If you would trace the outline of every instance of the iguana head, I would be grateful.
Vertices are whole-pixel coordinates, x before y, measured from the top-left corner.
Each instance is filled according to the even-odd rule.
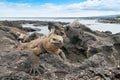
[[[54,29],[52,30],[51,31],[48,36],[49,42],[58,46],[61,46],[63,43],[63,37],[54,33],[55,30]]]
[[[50,41],[51,43],[58,44],[62,44],[63,43],[63,39],[62,36],[61,36],[54,34],[52,36],[51,34]]]

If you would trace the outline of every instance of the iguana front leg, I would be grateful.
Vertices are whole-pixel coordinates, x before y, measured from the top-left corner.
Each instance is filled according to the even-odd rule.
[[[28,60],[30,63],[30,68],[31,66],[29,73],[34,75],[39,74],[45,72],[43,70],[45,69],[43,67],[39,65],[39,62],[40,60],[38,55],[41,53],[41,49],[37,47],[33,49],[32,49],[30,54],[29,55]]]
[[[67,59],[64,53],[60,48],[57,52],[57,54],[59,54],[62,59],[66,61]]]

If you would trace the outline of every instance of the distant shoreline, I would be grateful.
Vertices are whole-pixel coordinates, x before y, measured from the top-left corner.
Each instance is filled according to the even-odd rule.
[[[29,18],[27,19],[35,18],[40,19],[38,18],[43,19],[102,19],[100,18],[105,19],[107,18],[112,19],[116,17],[0,17],[1,18],[12,18],[10,19],[15,18],[22,18],[20,19],[25,18]]]
[[[24,22],[29,22],[33,21],[34,23],[34,21],[47,22],[64,22],[62,23],[67,22],[71,22],[71,20],[74,21],[75,20],[79,20],[83,19],[84,21],[84,19],[89,20],[90,18],[90,20],[94,19],[92,20],[97,19],[98,22],[103,23],[120,23],[120,19],[118,19],[114,17],[0,17],[0,21],[20,21],[18,22],[22,21],[20,22],[26,21]],[[59,21],[61,18],[61,20],[64,19],[64,21]]]
[[[111,31],[113,34],[118,33],[119,33],[120,29],[119,28],[120,20],[115,18],[108,18],[104,19],[103,18],[99,19],[79,19],[78,20],[80,23],[85,25],[90,28],[94,30],[103,31]],[[48,18],[44,19],[43,18],[41,19],[36,18],[38,19],[34,18],[36,19],[33,18],[29,19],[18,18],[17,20],[13,19],[15,20],[10,19],[12,20],[0,20],[0,23],[4,23],[8,25],[8,26],[12,25],[10,26],[15,26],[20,27],[22,23],[23,24],[34,24],[32,25],[38,27],[43,26],[47,26],[49,22],[55,23],[58,22],[64,25],[68,24],[69,23],[75,21],[73,20],[77,20],[77,19],[56,19],[50,18],[52,19],[46,19]]]

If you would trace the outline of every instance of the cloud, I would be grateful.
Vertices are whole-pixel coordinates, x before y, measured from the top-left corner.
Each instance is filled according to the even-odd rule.
[[[3,17],[79,17],[94,16],[109,15],[120,14],[120,0],[114,1],[116,0],[86,0],[86,1],[78,3],[59,5],[54,4],[50,3],[40,4],[41,5],[36,4],[35,6],[35,4],[25,3],[12,3],[4,2],[0,2],[0,16]]]
[[[88,0],[86,1],[78,4],[74,4],[75,7],[76,5],[79,9],[80,6],[81,9],[88,10],[107,10],[112,11],[110,10],[115,11],[120,11],[120,0],[115,0],[117,1],[113,0]]]

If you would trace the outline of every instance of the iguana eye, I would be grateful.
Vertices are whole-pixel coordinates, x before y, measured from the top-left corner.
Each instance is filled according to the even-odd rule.
[[[55,40],[57,39],[53,38],[54,41],[57,41]]]

